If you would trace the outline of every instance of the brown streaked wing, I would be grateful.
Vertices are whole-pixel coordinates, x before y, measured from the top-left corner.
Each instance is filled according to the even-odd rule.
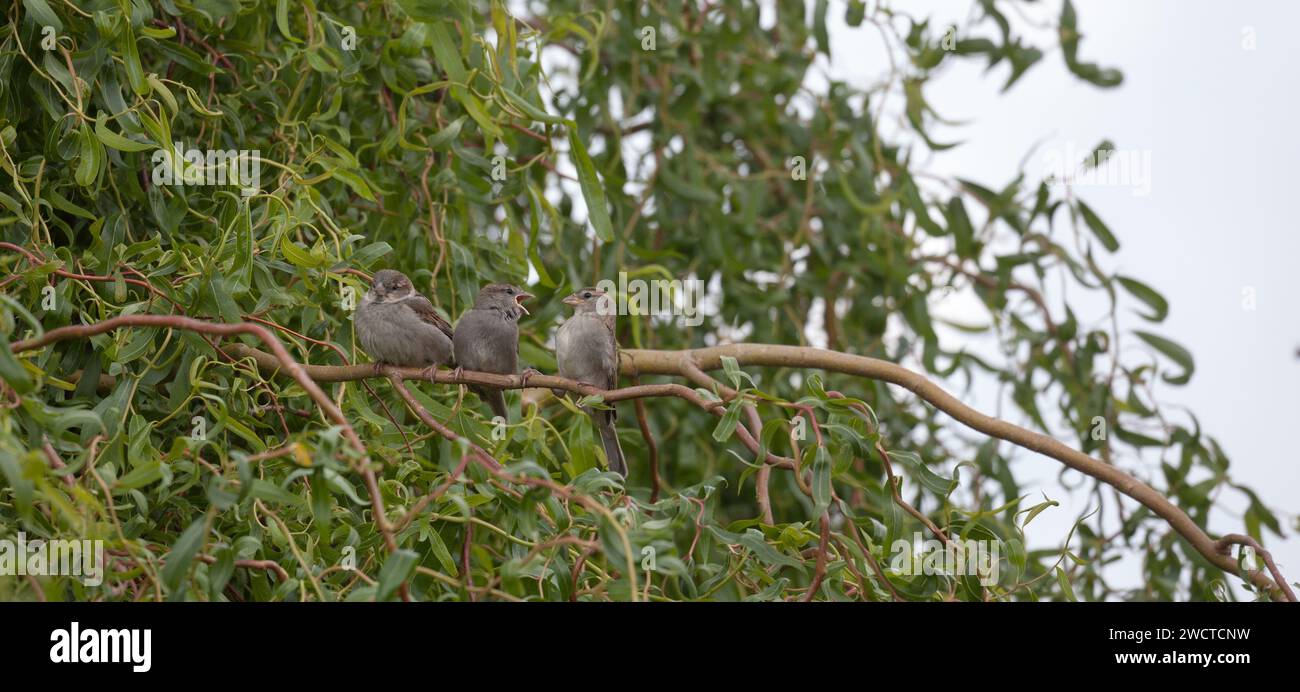
[[[606,372],[607,380],[606,389],[612,389],[616,387],[617,383],[619,363],[619,347],[616,333],[615,322],[615,317],[612,315],[604,316],[603,321],[609,332],[609,342],[614,351],[613,368]]]
[[[449,338],[453,338],[453,330],[450,324],[438,314],[428,299],[421,295],[417,295],[403,301],[423,322],[435,326]]]

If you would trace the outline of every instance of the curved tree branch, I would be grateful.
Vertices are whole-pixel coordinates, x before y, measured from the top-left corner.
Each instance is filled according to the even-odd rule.
[[[1072,448],[1051,437],[987,415],[968,406],[919,373],[880,359],[807,347],[742,343],[679,351],[633,349],[621,352],[620,371],[630,375],[675,375],[699,380],[699,372],[721,369],[723,356],[734,358],[739,365],[817,369],[877,380],[905,388],[969,428],[1049,457],[1118,489],[1160,516],[1206,560],[1226,572],[1238,575],[1237,562],[1221,551],[1221,546],[1183,511],[1155,489],[1123,471]],[[268,330],[256,324],[219,324],[175,316],[130,315],[89,325],[58,328],[37,338],[11,345],[14,353],[34,349],[63,339],[90,336],[125,326],[173,327],[213,334],[251,334],[273,349],[271,355],[243,345],[232,345],[231,354],[252,358],[262,370],[284,369],[300,383],[364,456],[364,448],[344,416],[315,382],[344,382],[379,376],[421,378],[428,374],[415,368],[376,368],[370,364],[339,366],[306,366],[298,364]],[[529,378],[468,371],[457,373],[438,371],[433,380],[449,384],[473,384],[502,389],[521,389],[526,386],[565,390],[586,395],[601,395],[606,403],[645,397],[676,396],[716,415],[722,415],[725,405],[679,384],[647,384],[606,391],[565,378],[537,374]],[[1294,602],[1295,596],[1259,570],[1244,575],[1257,587]],[[738,438],[753,451],[759,451],[759,443],[744,425],[736,427]],[[389,541],[391,534],[376,487],[371,499],[379,506],[377,518]],[[798,468],[795,460],[768,454],[766,463],[787,468]]]
[[[706,370],[721,369],[723,356],[735,358],[738,365],[814,368],[877,380],[905,388],[966,426],[985,434],[1047,456],[1116,488],[1160,516],[1209,562],[1229,573],[1238,574],[1236,562],[1219,551],[1215,541],[1182,510],[1153,488],[1123,471],[1076,450],[1053,438],[984,414],[965,404],[923,376],[904,367],[879,359],[812,348],[779,345],[742,343],[681,351],[625,350],[623,368],[646,374],[681,374],[694,367]],[[1264,574],[1257,572],[1247,575],[1253,584],[1278,596],[1286,596],[1282,589]]]
[[[1236,562],[1219,551],[1214,540],[1183,511],[1155,489],[1118,468],[1091,457],[1051,437],[987,415],[968,406],[919,373],[880,359],[807,347],[742,343],[679,351],[634,349],[621,352],[620,371],[629,375],[676,375],[699,381],[698,372],[721,369],[723,356],[735,358],[739,365],[804,368],[813,368],[877,380],[905,388],[969,428],[1049,457],[1118,489],[1162,518],[1208,561],[1228,573],[1239,574]],[[606,391],[559,377],[536,375],[528,379],[528,385],[603,396],[606,403],[651,396],[677,396],[719,416],[724,411],[721,402],[707,400],[690,388],[673,384],[641,385]],[[458,379],[452,372],[437,372],[436,382],[455,384],[476,384],[505,389],[523,388],[521,377],[464,371]],[[306,366],[310,376],[320,381],[345,381],[374,376],[374,366],[364,364],[347,366]],[[1261,571],[1245,575],[1254,585],[1282,598],[1288,598],[1287,592]],[[737,436],[755,453],[760,447],[744,425],[736,427]],[[766,463],[784,468],[795,468],[795,461],[769,454]],[[232,353],[258,358],[254,349],[234,346]],[[273,366],[263,353],[258,363]],[[420,376],[416,369],[407,369],[412,378]]]

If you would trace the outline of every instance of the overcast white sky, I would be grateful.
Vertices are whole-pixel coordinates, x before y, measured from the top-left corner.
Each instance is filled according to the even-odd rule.
[[[934,156],[926,168],[1000,187],[1014,176],[1026,154],[1039,145],[1026,170],[1041,171],[1045,155],[1086,152],[1105,138],[1122,150],[1150,154],[1148,195],[1134,194],[1133,186],[1088,187],[1077,190],[1116,233],[1122,248],[1101,266],[1141,279],[1162,293],[1172,305],[1168,320],[1153,328],[1126,309],[1122,327],[1150,329],[1186,345],[1196,358],[1196,373],[1186,387],[1160,386],[1157,398],[1172,411],[1184,406],[1195,413],[1204,429],[1219,439],[1232,462],[1233,479],[1253,487],[1280,516],[1289,538],[1266,537],[1266,543],[1292,582],[1300,578],[1300,541],[1293,530],[1300,491],[1300,466],[1292,439],[1300,417],[1300,321],[1296,303],[1300,241],[1294,207],[1300,146],[1295,134],[1300,49],[1292,30],[1300,24],[1300,3],[1203,0],[1075,0],[1084,38],[1079,57],[1124,70],[1123,86],[1105,91],[1079,81],[1066,71],[1059,48],[1051,51],[1009,93],[1000,93],[1008,67],[984,74],[981,62],[965,61],[933,82],[925,95],[941,116],[967,124],[937,131],[936,141],[965,141],[964,146]],[[875,85],[886,71],[879,34],[866,23],[855,29],[843,25],[844,1],[831,0],[831,76],[864,88]],[[910,0],[893,4],[916,16],[934,16],[931,26],[963,25],[973,3],[965,0]],[[1057,545],[1085,500],[1043,514],[1030,527],[1030,545]],[[1056,484],[1057,462],[1031,454],[1020,457],[1015,470],[1024,478],[1036,478],[1054,499],[1064,499]],[[1043,47],[1054,40],[1025,21],[1054,23],[1062,2],[1052,0],[1025,7],[1025,19],[1008,14]],[[1242,531],[1243,497],[1234,493],[1222,498],[1230,510],[1211,518],[1213,532]],[[996,405],[986,390],[984,399],[970,402],[988,413]],[[1139,356],[1135,337],[1127,338],[1125,357]],[[1095,320],[1106,304],[1083,301]],[[973,33],[990,37],[997,29],[987,23]],[[1135,564],[1123,571],[1136,578]],[[1072,305],[1083,296],[1074,288]],[[1253,296],[1254,310],[1242,299]],[[964,312],[958,295],[955,312]]]

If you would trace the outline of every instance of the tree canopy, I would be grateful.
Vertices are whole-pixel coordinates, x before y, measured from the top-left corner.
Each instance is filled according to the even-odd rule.
[[[101,0],[21,0],[0,25],[0,396],[0,536],[104,540],[105,582],[91,587],[74,577],[0,578],[0,598],[67,600],[1043,600],[1284,598],[1275,574],[1249,558],[1280,524],[1249,488],[1232,481],[1227,454],[1192,415],[1157,403],[1194,375],[1193,355],[1158,329],[1171,307],[1155,287],[1104,268],[1124,237],[1073,191],[1026,169],[1010,180],[959,180],[924,170],[925,153],[955,146],[930,134],[942,117],[926,102],[926,87],[953,61],[978,61],[1004,91],[1045,60],[1064,59],[1072,77],[1105,89],[1121,84],[1119,70],[1093,61],[1070,1],[1057,18],[1059,46],[1036,45],[1013,29],[1011,0],[978,0],[964,25],[943,27],[882,2],[637,2]],[[380,268],[403,270],[453,324],[485,282],[513,281],[539,296],[521,325],[520,360],[544,374],[528,384],[503,379],[513,416],[503,427],[446,370],[433,383],[371,367],[355,339],[350,312]],[[624,392],[555,398],[553,337],[570,290],[622,278],[708,287],[698,325],[633,308],[618,321]],[[1057,504],[1011,472],[1017,459],[1061,467],[1063,482],[1090,488],[1096,502],[1054,546],[1026,546],[1024,527]],[[997,579],[895,571],[897,541],[982,541],[999,546]],[[877,85],[814,84],[814,62],[829,54],[828,12],[887,47]],[[985,325],[951,325],[995,340],[998,358],[953,348],[936,333],[935,300],[968,290],[988,309]],[[578,401],[617,408],[630,477],[611,475]],[[1029,430],[961,406],[962,387],[981,379],[1004,387]],[[1240,536],[1208,536],[1208,515],[1226,493],[1248,498]],[[1104,567],[1125,555],[1141,556],[1142,586],[1113,586]],[[1058,287],[1105,297],[1107,314],[1077,314]],[[1122,332],[1114,314],[1135,306],[1150,328]],[[261,173],[226,178],[227,152]],[[1104,141],[1085,167],[1115,148]]]

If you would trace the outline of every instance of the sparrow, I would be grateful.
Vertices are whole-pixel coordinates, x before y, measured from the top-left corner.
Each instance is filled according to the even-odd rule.
[[[428,299],[416,291],[408,277],[399,271],[382,269],[374,275],[371,286],[356,309],[353,317],[354,327],[362,347],[376,362],[376,368],[383,363],[407,367],[430,367],[430,378],[437,366],[451,364],[453,352],[453,328],[436,311]]]
[[[560,376],[607,390],[615,388],[619,364],[618,347],[615,331],[615,313],[606,292],[595,288],[584,288],[563,299],[563,303],[574,307],[574,315],[562,324],[557,332],[555,341],[557,363]],[[584,406],[584,412],[593,420],[599,432],[610,470],[626,478],[627,468],[615,427],[618,412],[614,409],[599,410]]]
[[[484,286],[477,295],[474,305],[462,315],[456,327],[453,339],[453,350],[458,372],[463,369],[510,375],[516,374],[518,367],[518,321],[522,315],[529,314],[522,302],[534,296],[512,285],[495,283]],[[469,388],[489,405],[494,415],[508,419],[503,390],[472,386]]]

